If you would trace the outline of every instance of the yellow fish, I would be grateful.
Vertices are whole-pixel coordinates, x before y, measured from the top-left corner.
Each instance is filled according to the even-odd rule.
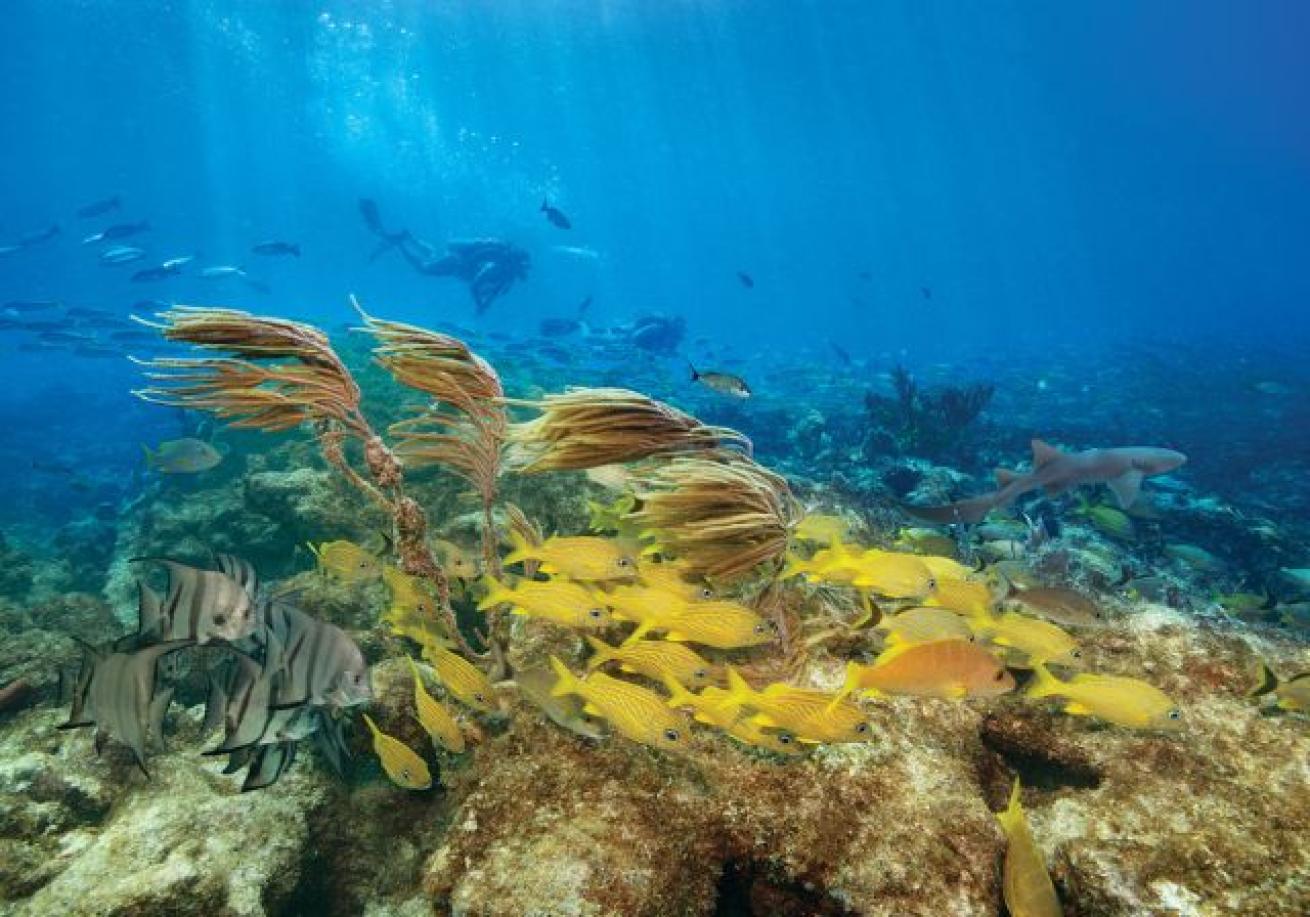
[[[456,653],[433,641],[424,644],[423,654],[432,664],[439,682],[459,701],[484,713],[499,713],[493,687],[485,675],[475,666]]]
[[[571,628],[594,629],[605,627],[613,621],[605,603],[583,585],[569,580],[555,579],[547,581],[521,580],[512,588],[491,578],[485,578],[488,594],[477,606],[479,610],[485,611],[501,604],[510,604],[513,614],[539,618]]]
[[[1059,697],[1066,700],[1062,711],[1072,715],[1093,716],[1114,724],[1137,729],[1175,730],[1181,727],[1181,712],[1167,695],[1148,683],[1129,677],[1080,673],[1067,682],[1057,679],[1041,664],[1034,667],[1034,679],[1027,692],[1032,698]]]
[[[637,639],[652,629],[666,629],[676,612],[680,611],[686,603],[679,594],[661,588],[621,585],[613,588],[602,597],[617,619],[636,622],[639,626],[632,636]]]
[[[785,730],[771,729],[761,726],[749,717],[743,716],[738,708],[723,707],[728,694],[725,690],[711,686],[704,689],[699,695],[692,693],[672,678],[665,676],[663,680],[671,695],[667,702],[670,707],[692,709],[695,720],[717,727],[733,738],[745,744],[785,755],[798,755],[804,752],[795,735]]]
[[[1074,639],[1055,624],[1013,612],[1005,612],[994,619],[980,622],[974,627],[977,635],[993,645],[1017,650],[1026,657],[1027,667],[1037,664],[1055,664],[1081,668],[1081,653]]]
[[[1293,676],[1284,682],[1280,681],[1266,663],[1259,661],[1257,672],[1257,684],[1249,695],[1254,697],[1272,694],[1278,698],[1276,706],[1284,710],[1305,712],[1310,710],[1310,672],[1303,672]]]
[[[796,687],[780,683],[771,684],[762,691],[755,691],[734,668],[728,667],[729,688],[719,704],[721,709],[729,710],[744,707],[757,711],[753,719],[757,725],[787,730],[803,742],[816,743],[857,742],[869,740],[873,728],[857,705],[826,692]]]
[[[421,643],[440,631],[441,626],[436,616],[436,601],[430,593],[427,583],[420,578],[411,576],[390,565],[385,565],[382,571],[382,576],[391,596],[391,603],[382,616],[394,634],[407,637]]]
[[[636,673],[658,680],[668,676],[685,687],[698,689],[712,683],[714,676],[714,667],[695,652],[683,644],[657,640],[628,641],[619,647],[613,647],[588,635],[587,641],[595,653],[586,664],[590,671],[610,662],[617,662],[622,671]]]
[[[465,742],[463,734],[454,718],[441,703],[431,696],[423,685],[421,674],[413,659],[407,656],[407,660],[412,672],[414,683],[416,718],[435,743],[456,754],[462,753],[465,749]]]
[[[585,582],[625,581],[634,579],[638,572],[638,564],[633,552],[615,540],[591,536],[551,537],[539,545],[530,545],[515,533],[510,534],[516,548],[504,559],[505,566],[533,560],[539,562],[542,571]]]
[[[833,584],[849,584],[860,574],[859,555],[839,541],[829,547],[818,550],[810,558],[806,559],[792,552],[788,552],[780,577],[784,579],[801,576],[807,579]]]
[[[917,553],[915,555],[930,571],[939,582],[944,579],[967,580],[975,571],[971,568],[949,557]]]
[[[1006,693],[1015,687],[1014,678],[991,653],[967,640],[949,639],[925,643],[896,645],[884,651],[870,667],[848,662],[846,681],[839,698],[860,689],[871,694],[890,694],[959,699],[969,696],[994,696]]]
[[[687,602],[713,600],[716,594],[708,585],[689,576],[680,563],[666,561],[658,564],[643,564],[640,575],[640,582],[649,589],[669,593]]]
[[[684,750],[689,744],[689,730],[684,720],[671,710],[659,695],[637,685],[616,679],[599,672],[592,672],[585,680],[577,677],[556,657],[552,656],[549,661],[557,676],[552,696],[576,695],[584,699],[586,712],[602,717],[618,732],[633,741],[664,750]]]
[[[925,600],[925,604],[952,610],[972,618],[986,618],[990,616],[993,603],[992,591],[985,582],[963,579],[938,577],[935,591]]]
[[[633,540],[639,540],[641,532],[640,526],[626,518],[637,506],[637,500],[631,493],[620,494],[608,504],[587,499],[586,503],[589,519],[588,527],[591,531],[613,533],[622,538]]]
[[[450,541],[443,539],[433,539],[432,544],[435,553],[444,570],[451,576],[466,581],[470,581],[477,578],[480,574],[480,563],[475,556],[462,547]]]
[[[806,514],[793,530],[792,534],[797,540],[830,545],[840,541],[848,536],[850,527],[847,521],[840,516],[829,514]]]
[[[1020,780],[1016,776],[1007,808],[996,814],[1007,840],[1007,846],[1003,870],[1003,897],[1009,913],[1013,917],[1061,917],[1063,910],[1041,854],[1031,833],[1020,800]]]
[[[936,579],[925,563],[916,555],[870,549],[859,554],[856,561],[858,572],[850,581],[851,585],[890,598],[923,600],[936,590]]]
[[[356,583],[376,580],[382,573],[383,564],[377,555],[347,539],[317,544],[309,543],[308,547],[317,559],[320,570],[348,583]]]
[[[773,626],[752,610],[738,603],[727,601],[710,601],[684,605],[657,627],[666,630],[666,640],[696,643],[720,649],[744,648],[773,642],[777,635]]]
[[[386,774],[396,785],[409,790],[425,790],[431,787],[432,779],[428,766],[424,760],[400,741],[381,731],[366,713],[363,717],[373,735],[373,747]]]
[[[923,643],[952,638],[974,640],[974,635],[967,621],[951,610],[940,608],[919,606],[906,609],[896,614],[885,616],[874,628],[883,632],[889,645],[904,643]]]

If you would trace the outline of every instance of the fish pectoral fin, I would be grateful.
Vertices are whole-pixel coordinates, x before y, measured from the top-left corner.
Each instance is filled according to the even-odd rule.
[[[781,724],[769,715],[761,713],[751,717],[751,722],[760,727],[765,728],[781,728]]]
[[[1127,509],[1138,499],[1143,479],[1142,472],[1135,470],[1131,470],[1107,482],[1107,486],[1114,494],[1121,509]]]
[[[582,711],[588,715],[603,718],[601,711],[589,702],[584,704]]]
[[[1093,714],[1092,710],[1084,704],[1070,700],[1063,708],[1063,712],[1071,715],[1080,716],[1088,716]]]

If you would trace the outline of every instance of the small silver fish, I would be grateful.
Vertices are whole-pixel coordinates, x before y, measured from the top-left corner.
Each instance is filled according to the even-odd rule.
[[[691,365],[691,381],[698,382],[715,391],[728,396],[745,399],[750,397],[752,393],[745,380],[738,376],[726,373],[712,371],[700,372]]]

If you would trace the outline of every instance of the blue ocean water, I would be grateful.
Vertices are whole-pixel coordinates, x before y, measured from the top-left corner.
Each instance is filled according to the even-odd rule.
[[[1307,242],[1310,65],[1301,51],[1310,13],[1299,3],[1154,5],[940,4],[902,3],[610,2],[26,2],[7,4],[1,46],[0,244],[57,223],[57,239],[0,257],[0,299],[61,301],[126,316],[143,300],[228,305],[345,326],[350,292],[388,317],[530,336],[544,317],[571,316],[586,297],[593,327],[659,312],[688,322],[687,359],[713,363],[729,347],[748,379],[776,366],[835,367],[832,340],[858,363],[845,398],[858,410],[860,386],[898,363],[957,382],[1007,377],[996,397],[1019,402],[1038,426],[1056,419],[1097,446],[1101,429],[1184,446],[1221,483],[1234,450],[1257,464],[1305,451],[1305,362],[1295,357],[1310,332],[1303,253]],[[31,332],[0,328],[5,359],[3,468],[29,506],[56,513],[70,496],[29,467],[66,461],[122,479],[140,464],[139,445],[176,434],[179,421],[129,397],[141,373],[124,359],[78,356],[61,342],[23,347]],[[375,241],[357,212],[360,197],[375,199],[385,222],[438,245],[451,238],[499,236],[531,253],[531,275],[478,317],[462,283],[419,276],[393,253],[369,260]],[[149,220],[141,263],[106,268],[82,238],[117,220]],[[139,267],[194,254],[197,260],[178,276],[154,284],[128,280]],[[815,378],[787,374],[761,387],[797,403],[814,394]],[[300,244],[303,258],[258,257],[250,246],[268,238]],[[77,219],[78,207],[117,194],[123,209],[102,218]],[[1233,414],[1209,426],[1197,397],[1222,394]],[[255,284],[197,276],[214,264],[243,267]],[[668,396],[686,396],[685,364],[666,360]],[[544,197],[568,215],[574,227],[560,231],[538,211]],[[1186,384],[1154,366],[1215,367]],[[1037,384],[1063,366],[1059,400]],[[1296,394],[1252,396],[1252,384]]]

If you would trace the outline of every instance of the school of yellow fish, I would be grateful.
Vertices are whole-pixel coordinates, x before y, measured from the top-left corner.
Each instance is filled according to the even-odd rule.
[[[1086,672],[1074,630],[1100,625],[1101,611],[1077,595],[1052,589],[1000,592],[990,577],[941,554],[916,553],[927,545],[942,551],[950,546],[925,534],[901,536],[891,550],[855,544],[845,521],[835,516],[809,514],[796,527],[779,578],[800,589],[850,590],[857,596],[865,613],[837,627],[868,642],[868,660],[848,660],[841,685],[834,690],[782,682],[754,686],[742,673],[754,656],[777,646],[777,628],[745,602],[690,574],[684,565],[622,524],[623,497],[613,505],[589,504],[592,525],[604,534],[550,537],[531,545],[516,536],[498,577],[486,575],[466,551],[447,541],[433,546],[481,613],[500,611],[575,633],[591,652],[582,671],[551,655],[548,668],[515,674],[522,694],[556,722],[585,736],[598,736],[588,717],[632,742],[677,753],[694,742],[693,723],[765,752],[793,757],[813,745],[868,741],[875,733],[865,702],[894,695],[953,700],[992,698],[1015,691],[1021,674],[1027,699],[1057,699],[1063,712],[1131,729],[1172,730],[1180,726],[1181,711],[1164,692],[1137,677]],[[417,642],[428,668],[410,659],[415,717],[441,753],[458,755],[467,749],[461,718],[426,688],[427,672],[448,698],[478,714],[499,714],[496,689],[481,669],[458,653],[436,623],[436,600],[425,584],[349,541],[312,546],[324,573],[350,583],[382,580],[391,599],[382,619],[394,633]],[[1017,783],[1009,808],[998,816],[1010,843],[1005,875],[1007,901],[1015,913],[1048,913],[1055,896],[1019,805]],[[433,781],[423,758],[368,720],[379,762],[395,785],[417,791]],[[1305,684],[1281,683],[1266,669],[1261,684],[1285,705],[1300,704]]]

